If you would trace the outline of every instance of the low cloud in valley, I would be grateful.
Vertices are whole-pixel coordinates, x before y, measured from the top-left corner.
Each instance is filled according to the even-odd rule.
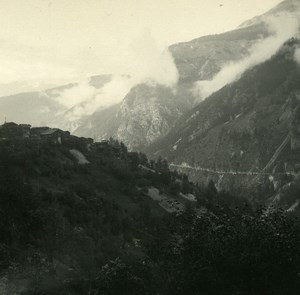
[[[101,88],[98,89],[90,85],[89,79],[80,82],[72,88],[61,91],[54,99],[67,108],[73,108],[69,114],[72,119],[78,119],[78,117],[91,114],[100,109],[105,108],[122,101],[131,88],[140,83],[159,84],[169,87],[173,87],[177,84],[178,78],[178,73],[171,54],[167,49],[163,49],[158,46],[150,31],[146,30],[131,46],[131,49],[125,61],[120,61],[119,68],[120,74],[114,75],[111,81],[106,84]]]
[[[236,80],[248,69],[256,65],[265,61],[275,54],[283,44],[286,41],[297,34],[299,26],[299,22],[297,18],[287,14],[281,14],[276,17],[269,17],[265,19],[270,35],[270,36],[265,39],[260,40],[249,49],[250,54],[245,59],[225,65],[217,75],[211,80],[202,81],[196,82],[193,92],[198,98],[198,100],[202,100],[223,87],[224,86]],[[300,55],[296,54],[296,60]]]

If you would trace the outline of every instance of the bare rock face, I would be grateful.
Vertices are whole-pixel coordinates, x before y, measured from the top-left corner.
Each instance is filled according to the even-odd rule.
[[[300,137],[299,116],[300,102],[299,98],[300,88],[299,84],[300,74],[299,67],[293,58],[295,50],[300,47],[300,41],[295,39],[286,43],[278,53],[269,60],[249,70],[237,81],[219,90],[182,117],[166,137],[151,145],[147,151],[156,156],[160,155],[177,165],[182,165],[185,172],[189,174],[193,181],[204,182],[212,179],[218,183],[220,188],[227,189],[256,187],[260,177],[243,172],[263,172],[262,177],[267,179],[270,175],[280,183],[284,177],[288,179],[291,175],[299,173],[300,153],[298,146],[298,141]],[[266,184],[266,179],[262,182]],[[188,169],[184,168],[187,164]]]
[[[200,80],[210,80],[226,63],[242,59],[249,54],[249,48],[258,40],[267,36],[268,32],[265,25],[262,22],[249,27],[241,28],[221,34],[215,35],[205,36],[188,42],[175,44],[169,47],[180,75],[180,81],[189,82],[194,82]]]
[[[161,87],[153,88],[145,85],[141,85],[133,89],[127,96],[122,103],[119,111],[117,115],[119,120],[121,123],[116,132],[117,138],[126,144],[130,148],[134,148],[148,145],[167,133],[173,125],[176,119],[180,117],[184,111],[180,106],[176,104],[176,99],[172,91]]]
[[[143,149],[168,133],[181,116],[191,109],[195,104],[195,98],[192,92],[193,86],[195,81],[211,79],[226,63],[241,59],[249,54],[248,50],[251,45],[268,34],[264,25],[257,25],[246,28],[238,29],[223,34],[212,36],[208,36],[193,40],[189,42],[176,44],[168,47],[173,56],[179,75],[179,81],[175,89],[169,89],[160,85],[156,85],[140,84],[131,89],[120,104],[114,108],[114,114],[111,109],[97,112],[83,122],[75,132],[76,135],[93,137],[97,139],[112,136],[123,142],[131,149]],[[110,113],[110,117],[107,117],[107,113]]]
[[[113,137],[123,142],[132,150],[136,149],[141,150],[159,138],[167,134],[177,121],[179,117],[193,106],[193,96],[187,91],[184,99],[182,99],[182,92],[159,85],[154,85],[140,84],[130,90],[121,103],[104,110],[95,113],[86,120],[74,133],[81,136],[87,136],[99,140],[110,137]]]
[[[169,49],[172,55],[179,74],[179,81],[175,90],[168,89],[162,86],[141,84],[136,86],[126,95],[121,104],[115,107],[113,115],[111,109],[97,112],[83,122],[75,132],[75,134],[83,136],[91,136],[97,139],[105,137],[113,136],[127,144],[131,149],[148,147],[147,146],[167,134],[178,120],[181,115],[184,114],[195,106],[195,98],[192,93],[194,82],[201,80],[208,80],[218,73],[225,64],[241,59],[249,55],[249,48],[256,42],[268,36],[268,31],[264,22],[259,22],[254,24],[221,34],[203,37],[187,42],[171,45]],[[207,128],[207,124],[202,128]],[[110,117],[106,116],[109,112]]]
[[[225,64],[239,60],[249,55],[249,48],[259,40],[269,36],[269,32],[264,21],[266,17],[279,14],[283,12],[296,13],[300,2],[296,0],[286,0],[262,16],[258,16],[245,22],[236,29],[222,34],[206,36],[182,43],[174,44],[169,47],[179,74],[179,82],[175,89],[169,89],[163,86],[143,84],[135,86],[124,98],[122,102],[106,109],[98,110],[90,115],[80,116],[75,120],[69,120],[69,114],[73,117],[77,106],[72,109],[66,109],[53,99],[53,91],[48,92],[43,96],[39,93],[23,94],[19,97],[0,98],[0,117],[8,116],[9,120],[14,120],[15,106],[22,106],[22,112],[17,112],[21,122],[28,122],[35,125],[44,124],[54,126],[72,131],[75,135],[92,137],[97,140],[112,136],[124,142],[132,149],[145,148],[168,133],[177,122],[179,118],[195,106],[192,90],[196,81],[209,80],[220,71]],[[111,76],[104,75],[91,78],[91,85],[100,89],[104,84],[110,81]],[[212,111],[211,120],[205,120],[205,116],[200,118],[198,132],[209,129],[212,121],[212,116],[218,116],[218,112]],[[191,134],[192,138],[196,134]]]

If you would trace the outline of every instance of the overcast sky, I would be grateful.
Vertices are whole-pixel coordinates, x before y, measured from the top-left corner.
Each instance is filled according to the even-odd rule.
[[[148,46],[149,42],[156,43],[152,47],[161,50],[168,45],[178,42],[185,41],[205,35],[218,33],[235,28],[244,21],[255,16],[263,13],[282,1],[279,0],[108,0],[0,0],[0,95],[31,89],[73,81],[93,74],[110,73],[124,73],[128,65],[132,63],[136,52],[134,48],[142,48],[144,43]],[[145,42],[145,31],[149,38]],[[135,44],[143,43],[140,47]]]

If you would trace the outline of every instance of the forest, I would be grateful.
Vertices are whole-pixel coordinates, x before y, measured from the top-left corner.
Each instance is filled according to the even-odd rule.
[[[296,294],[300,287],[300,225],[298,213],[251,203],[245,199],[217,189],[212,181],[206,186],[191,183],[186,175],[170,170],[167,161],[161,158],[150,160],[143,153],[129,152],[124,144],[112,139],[102,144],[84,145],[80,138],[61,144],[21,137],[17,133],[0,142],[0,294],[46,295],[67,294],[73,295],[86,294],[234,294]],[[153,187],[172,200],[182,194],[193,194],[197,202],[186,201],[182,212],[168,213],[148,196],[148,190]],[[87,158],[89,164],[81,165],[69,149],[75,149]],[[299,195],[299,187],[293,187],[292,195]]]

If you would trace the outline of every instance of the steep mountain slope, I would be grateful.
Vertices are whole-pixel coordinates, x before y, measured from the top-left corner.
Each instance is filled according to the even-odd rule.
[[[174,58],[174,61],[179,72],[179,82],[175,89],[168,89],[159,85],[150,86],[145,84],[135,86],[126,96],[118,108],[114,108],[116,113],[112,116],[117,119],[118,124],[112,123],[113,127],[109,124],[100,125],[94,123],[100,121],[102,116],[102,111],[97,112],[85,121],[74,133],[83,136],[90,136],[92,134],[99,138],[107,136],[113,136],[125,142],[129,147],[138,149],[147,146],[157,139],[167,134],[181,115],[192,108],[195,98],[191,90],[195,81],[211,79],[227,62],[241,59],[249,54],[248,50],[251,45],[268,34],[265,25],[261,24],[245,29],[240,29],[230,32],[214,36],[209,36],[194,40],[190,42],[173,45],[169,48]],[[108,110],[103,110],[103,117]]]
[[[149,162],[142,153],[128,152],[125,146],[113,140],[96,143],[86,138],[78,138],[58,129],[45,128],[33,128],[25,124],[5,123],[0,129],[0,295],[34,295],[38,294],[51,295],[121,294],[128,295],[155,294],[195,294],[195,290],[207,294],[225,295],[252,294],[296,294],[299,288],[300,227],[298,218],[282,212],[264,210],[254,211],[248,202],[224,192],[218,193],[212,182],[206,187],[197,186],[189,182],[186,176],[169,170],[167,162],[161,159]],[[296,203],[288,210],[300,213]],[[300,185],[293,193],[299,194]]]
[[[149,150],[155,155],[161,155],[178,165],[191,176],[194,181],[206,181],[212,177],[220,186],[227,189],[233,186],[237,188],[246,187],[254,188],[262,177],[264,181],[270,177],[273,186],[278,186],[281,182],[275,183],[283,177],[276,177],[276,173],[297,174],[300,168],[299,131],[300,85],[300,68],[294,59],[295,49],[299,47],[299,40],[291,40],[273,57],[268,61],[248,71],[237,81],[225,87],[208,98],[183,117],[165,138],[152,145]],[[264,175],[245,175],[232,173],[239,172],[268,172]]]
[[[277,16],[283,13],[293,13],[300,4],[296,1],[284,1],[283,3],[265,14],[247,22],[236,29],[222,34],[202,37],[191,41],[172,45],[169,48],[172,55],[179,74],[179,81],[175,89],[166,92],[163,87],[159,86],[150,87],[145,85],[140,85],[131,90],[119,107],[113,117],[117,117],[118,121],[117,125],[113,123],[113,128],[108,124],[103,125],[91,123],[92,122],[98,122],[102,119],[95,119],[102,116],[101,111],[94,114],[92,118],[87,118],[83,125],[78,128],[74,133],[85,136],[93,134],[98,138],[106,136],[113,136],[127,143],[130,148],[142,148],[147,146],[155,140],[165,135],[173,127],[180,115],[190,109],[195,98],[192,92],[195,81],[210,80],[228,63],[241,60],[249,55],[252,46],[258,42],[273,34],[267,24],[269,16]],[[171,91],[176,91],[174,98],[173,106],[166,105],[164,101],[170,98]],[[147,100],[153,96],[155,92],[156,101]],[[128,110],[128,105],[131,105],[131,111],[124,112],[124,108]],[[133,95],[135,98],[135,104],[131,104]],[[154,129],[153,124],[157,126]]]
[[[158,85],[154,87],[145,84],[141,84],[131,89],[131,90],[120,104],[111,107],[102,111],[97,112],[87,119],[85,123],[76,130],[74,134],[93,137],[98,140],[102,138],[107,138],[111,136],[123,142],[131,149],[138,149],[148,145],[168,132],[180,116],[192,107],[193,99],[190,93],[182,100],[182,93],[176,93],[171,89]]]
[[[299,18],[300,0],[286,0],[264,14],[256,17],[241,24],[237,29],[217,35],[206,36],[183,43],[175,44],[169,47],[179,72],[181,81],[190,81],[194,82],[200,80],[210,80],[226,63],[239,60],[245,57],[249,54],[249,48],[256,42],[270,36],[270,32],[267,24],[271,18],[282,16],[295,18]]]
[[[0,98],[0,115],[14,121],[21,122],[26,122],[36,125],[49,125],[67,129],[81,136],[91,136],[97,139],[113,136],[127,143],[130,148],[135,149],[144,148],[159,138],[167,134],[177,121],[180,116],[192,108],[195,98],[192,90],[196,81],[210,80],[228,63],[241,60],[249,55],[253,45],[274,33],[269,30],[266,20],[271,16],[277,16],[283,13],[288,13],[293,17],[298,17],[296,8],[299,7],[299,1],[293,0],[287,0],[265,14],[254,18],[244,23],[236,29],[222,34],[202,37],[191,41],[172,45],[169,47],[179,74],[179,81],[175,89],[167,89],[159,85],[142,84],[134,86],[124,98],[121,103],[107,109],[98,109],[93,113],[85,113],[80,111],[88,101],[69,108],[60,104],[57,100],[57,90],[62,91],[64,88],[37,93],[22,94],[15,96]],[[89,84],[101,89],[112,77],[103,75],[93,79]],[[78,85],[74,84],[66,86],[70,88]],[[20,105],[23,111],[18,110]]]
[[[249,54],[248,50],[256,41],[265,37],[269,34],[265,24],[262,22],[252,26],[241,28],[217,35],[206,36],[183,43],[175,44],[169,47],[179,72],[181,81],[192,82],[200,80],[209,80],[221,69],[224,64],[241,59]]]
[[[179,83],[175,89],[171,89],[158,85],[151,86],[144,84],[135,86],[126,96],[120,105],[110,109],[114,109],[115,114],[110,113],[113,119],[117,118],[117,121],[110,120],[111,124],[99,124],[102,117],[106,117],[107,110],[99,111],[95,113],[90,117],[83,120],[83,124],[76,129],[73,133],[83,136],[93,136],[100,138],[112,136],[123,141],[131,148],[139,149],[147,146],[157,139],[167,134],[181,115],[192,108],[195,98],[191,90],[195,81],[211,79],[227,62],[241,59],[249,54],[249,47],[264,36],[267,36],[267,31],[264,24],[260,24],[249,28],[236,30],[226,33],[214,36],[209,36],[194,40],[190,42],[177,44],[170,46],[170,51],[174,57],[174,61],[179,72]]]
[[[30,125],[18,125],[14,123],[7,123],[0,126],[0,289],[1,295],[20,294],[86,294],[85,290],[77,289],[78,293],[72,291],[72,284],[81,284],[85,287],[87,281],[98,276],[100,269],[118,257],[132,263],[145,255],[140,244],[155,233],[169,213],[177,214],[184,210],[186,203],[196,204],[195,196],[199,189],[188,181],[186,176],[171,172],[166,162],[161,160],[149,163],[145,155],[138,153],[128,152],[125,146],[115,141],[95,143],[90,139],[75,137],[61,130],[45,128],[30,128]],[[191,202],[184,194],[195,194]]]
[[[300,3],[299,0],[285,0],[281,2],[276,6],[264,14],[260,16],[255,17],[252,19],[246,21],[240,25],[241,28],[257,24],[262,22],[264,18],[272,16],[277,16],[283,13],[286,13],[291,16],[299,18],[299,7]]]

